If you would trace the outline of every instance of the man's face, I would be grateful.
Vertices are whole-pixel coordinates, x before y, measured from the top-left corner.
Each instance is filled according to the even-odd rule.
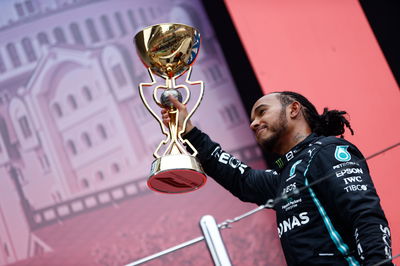
[[[282,138],[286,133],[288,125],[288,121],[286,117],[286,108],[282,107],[281,103],[276,93],[266,95],[261,98],[254,104],[251,115],[251,121],[250,128],[254,131],[257,142],[267,151],[272,152],[276,151],[280,144],[282,140]]]

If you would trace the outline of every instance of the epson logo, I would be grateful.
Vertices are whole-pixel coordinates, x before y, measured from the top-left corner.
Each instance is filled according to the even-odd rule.
[[[345,175],[352,174],[363,174],[363,170],[360,168],[346,168],[348,169],[344,169],[340,171],[337,171],[336,174],[337,177],[341,177]]]
[[[293,216],[293,217],[283,221],[279,223],[278,230],[278,234],[280,238],[285,233],[295,228],[295,227],[299,227],[302,225],[307,224],[310,220],[310,218],[306,215],[309,213],[305,212],[301,212],[297,218],[297,216]]]

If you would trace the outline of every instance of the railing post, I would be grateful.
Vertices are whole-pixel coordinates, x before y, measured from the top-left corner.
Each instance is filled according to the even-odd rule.
[[[226,250],[217,224],[213,216],[209,215],[206,215],[201,218],[200,222],[200,226],[202,231],[212,258],[216,266],[231,266],[230,258]]]

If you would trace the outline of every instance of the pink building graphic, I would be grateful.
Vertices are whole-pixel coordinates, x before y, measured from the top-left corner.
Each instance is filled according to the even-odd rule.
[[[28,260],[32,257],[60,252],[59,241],[65,233],[80,237],[82,229],[72,229],[65,224],[79,222],[95,227],[98,222],[106,217],[109,227],[105,225],[99,229],[111,235],[114,231],[125,232],[124,226],[133,226],[126,212],[112,213],[111,209],[140,202],[157,202],[157,196],[145,186],[152,159],[151,155],[162,138],[159,127],[140,101],[137,91],[138,82],[149,81],[146,70],[139,61],[132,43],[133,35],[143,27],[153,24],[170,21],[185,23],[199,28],[203,38],[200,56],[194,67],[193,80],[204,79],[206,86],[205,98],[193,120],[198,126],[208,132],[239,158],[254,165],[263,166],[261,155],[248,128],[248,121],[217,41],[199,2],[178,0],[174,1],[84,0],[39,0],[1,2],[0,55],[0,266],[24,260],[31,265],[42,265],[46,261]],[[90,263],[101,265],[99,245],[88,242],[80,246],[91,249],[93,254],[86,254]],[[119,261],[125,263],[141,255],[131,248]],[[132,215],[144,213],[148,206],[141,205],[132,211]],[[158,210],[161,216],[171,211],[165,208]],[[100,239],[98,231],[92,233],[98,237],[86,236],[90,239]],[[199,191],[198,197],[207,202],[207,197]],[[204,206],[212,206],[212,196]],[[210,181],[209,188],[214,189],[214,184]],[[81,263],[85,260],[76,255]]]

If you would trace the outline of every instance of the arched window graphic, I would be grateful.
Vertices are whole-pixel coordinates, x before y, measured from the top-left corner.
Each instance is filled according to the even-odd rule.
[[[100,19],[104,30],[106,34],[107,39],[110,39],[114,37],[114,33],[111,26],[110,22],[107,16],[106,15],[102,15]]]
[[[26,2],[25,0],[25,6],[29,14],[30,13],[34,13],[35,9],[31,0],[27,0]]]
[[[101,124],[100,123],[97,127],[97,131],[101,137],[103,139],[107,139],[108,137],[105,127]]]
[[[37,36],[38,41],[40,45],[45,45],[49,44],[49,40],[47,34],[42,32],[40,32]]]
[[[130,22],[132,29],[136,29],[138,25],[138,23],[132,10],[129,10],[128,13],[129,22]]]
[[[92,98],[92,94],[89,88],[90,87],[85,86],[82,88],[83,94],[84,96],[87,101],[92,101],[93,97]]]
[[[57,117],[62,117],[63,115],[63,113],[61,107],[59,103],[54,103],[53,105],[53,109]]]
[[[87,28],[87,29],[91,38],[92,43],[94,43],[100,41],[100,39],[94,23],[92,19],[88,19],[85,21]]]
[[[120,165],[119,167],[118,163],[113,163],[111,167],[112,172],[116,174],[120,172]]]
[[[227,125],[233,126],[241,123],[242,121],[242,120],[238,111],[235,104],[229,104],[220,109],[220,113],[222,116]]]
[[[90,137],[88,133],[86,132],[82,134],[82,139],[86,146],[87,147],[92,147],[92,142]]]
[[[6,102],[10,102],[10,95],[6,92],[4,92],[4,97]]]
[[[26,139],[32,136],[32,131],[29,124],[28,119],[25,115],[18,118],[18,122],[22,133],[25,139]]]
[[[0,73],[4,73],[6,70],[5,64],[1,55],[0,56]]]
[[[215,82],[217,82],[223,79],[223,76],[219,66],[218,65],[214,65],[210,67],[209,70],[210,73],[212,78]]]
[[[72,155],[76,155],[77,154],[77,150],[75,144],[72,140],[68,140],[67,142],[67,146],[69,151]]]
[[[84,44],[84,41],[81,32],[77,23],[73,23],[69,26],[73,37],[76,44]]]
[[[145,10],[143,9],[145,8],[139,8],[139,14],[141,18],[142,24],[147,25],[149,24],[148,21],[147,15]]]
[[[117,24],[120,30],[122,36],[126,35],[127,31],[121,14],[120,12],[116,12],[114,15],[117,22]]]
[[[17,97],[13,97],[10,102],[8,106],[8,110],[10,118],[12,125],[15,130],[15,134],[20,144],[23,149],[29,149],[34,147],[38,145],[37,138],[34,138],[35,130],[33,123],[29,115],[28,108],[26,104],[21,98]]]
[[[83,189],[84,188],[89,188],[90,184],[89,186],[89,181],[85,178],[84,177],[81,181]]]
[[[57,197],[59,202],[62,201],[62,197],[59,191],[57,191],[56,194]]]
[[[4,248],[4,252],[7,257],[10,257],[10,253],[8,247],[8,246],[5,242],[3,246]]]
[[[112,71],[116,81],[119,87],[125,87],[123,86],[127,85],[127,80],[124,74],[121,64],[117,64],[113,66],[112,67]]]
[[[53,30],[53,33],[56,40],[56,43],[60,44],[65,43],[66,43],[66,40],[65,35],[63,31],[60,27],[58,27]]]
[[[149,11],[152,18],[153,19],[155,19],[157,17],[155,9],[156,8],[150,7]]]
[[[103,181],[105,178],[104,173],[101,171],[97,171],[96,174],[96,180],[99,181]]]
[[[68,103],[70,107],[74,110],[76,110],[78,106],[75,98],[73,95],[69,95],[67,98]]]
[[[26,38],[22,39],[22,45],[27,58],[29,62],[32,62],[37,60],[37,57],[35,52],[33,48],[31,40],[29,38]]]
[[[17,3],[14,5],[17,12],[18,17],[21,17],[25,16],[25,11],[24,13],[23,5],[21,3]]]
[[[12,43],[8,43],[6,47],[9,57],[10,58],[13,65],[13,67],[17,67],[21,66],[21,61],[17,52],[17,50],[14,44]]]

